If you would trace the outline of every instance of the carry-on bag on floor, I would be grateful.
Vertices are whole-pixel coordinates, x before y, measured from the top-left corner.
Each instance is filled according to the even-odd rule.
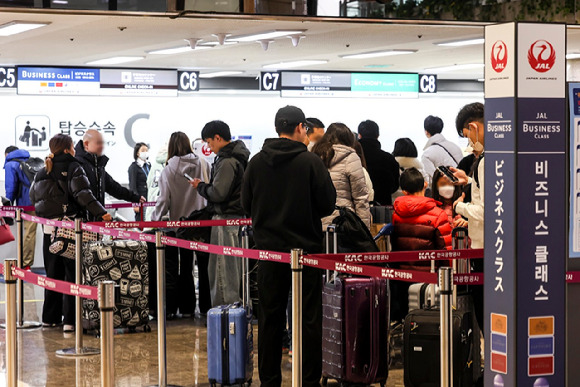
[[[434,387],[440,385],[440,309],[422,309],[411,311],[405,319],[404,332],[404,348],[403,352],[404,360],[404,381],[405,387]],[[480,348],[474,342],[480,338],[475,336],[473,331],[474,317],[472,311],[455,310],[453,314],[453,355],[454,387],[466,387],[473,386],[479,372],[480,364],[475,352]]]
[[[218,384],[225,385],[251,385],[253,372],[253,331],[251,323],[252,313],[249,306],[248,267],[248,259],[244,258],[243,267],[243,302],[229,305],[220,306],[210,309],[207,314],[208,379],[212,387]],[[248,248],[248,232],[245,226],[242,232],[243,247]]]
[[[115,307],[113,320],[115,329],[124,328],[133,331],[142,326],[145,332],[151,331],[149,324],[149,307],[148,303],[149,281],[148,250],[145,242],[129,240],[105,240],[94,242],[84,243],[82,250],[82,284],[96,286],[103,280],[113,280],[119,285],[119,297]],[[98,330],[100,326],[100,313],[97,301],[83,298],[83,328],[90,331]]]
[[[439,304],[440,294],[439,286],[435,284],[423,283],[415,283],[410,285],[408,291],[408,310],[410,311],[418,309],[428,309]],[[431,260],[431,272],[435,274],[435,262]]]
[[[336,276],[332,282],[327,282],[323,288],[323,329],[322,360],[323,384],[327,383],[328,379],[336,379],[342,383],[365,384],[379,383],[384,387],[388,376],[388,337],[389,321],[388,304],[388,280],[373,278],[345,278]]]

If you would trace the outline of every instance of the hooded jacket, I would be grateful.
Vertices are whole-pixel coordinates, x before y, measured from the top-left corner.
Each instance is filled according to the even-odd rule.
[[[194,154],[192,153],[183,156],[174,156],[168,161],[167,165],[161,172],[159,179],[159,196],[152,217],[153,222],[161,220],[163,216],[169,213],[169,220],[176,221],[187,216],[192,212],[204,208],[207,204],[205,199],[194,189],[190,185],[183,173],[186,173],[193,178],[198,178],[207,181],[210,168],[207,162]]]
[[[240,140],[231,142],[219,151],[213,164],[211,170],[211,179],[209,183],[200,183],[197,189],[200,195],[207,199],[208,203],[208,208],[210,211],[220,215],[238,215],[242,216],[244,214],[240,200],[241,187],[245,169],[248,163],[250,152],[245,145],[243,141]]]
[[[346,207],[355,212],[370,230],[371,217],[369,205],[369,196],[364,171],[360,159],[353,148],[339,144],[333,145],[334,155],[331,161],[329,172],[336,191],[336,206],[342,207]],[[325,217],[322,221],[324,232],[335,217],[339,215],[339,211],[335,210],[331,216]]]
[[[396,192],[399,186],[399,177],[400,175],[399,166],[394,157],[389,153],[382,150],[380,142],[376,139],[370,138],[361,138],[359,141],[362,146],[367,166],[367,170],[372,181],[375,195],[374,200],[382,205],[390,205],[392,202],[391,195]]]
[[[25,161],[31,157],[28,151],[22,149],[18,149],[9,153],[6,157],[4,168],[5,170],[5,184],[6,198],[17,205],[22,206],[30,206],[31,204],[29,196],[29,191],[31,183],[26,176],[20,167],[20,162],[17,160]]]
[[[449,223],[447,213],[439,207],[440,203],[431,198],[420,196],[405,195],[396,199],[394,203],[394,212],[392,222],[395,228],[393,235],[393,248],[400,251],[407,250],[429,250],[446,248],[450,249],[452,244],[451,237],[452,228]],[[432,234],[422,232],[426,230],[416,226],[426,226],[434,231]],[[438,238],[443,237],[443,244]],[[405,225],[411,225],[414,227],[405,227]]]
[[[60,218],[66,215],[70,217],[83,216],[86,210],[96,219],[100,219],[106,212],[102,204],[97,201],[93,194],[88,180],[84,170],[75,158],[69,154],[63,153],[53,157],[53,167],[51,172],[47,173],[46,167],[38,172],[30,189],[30,200],[34,205],[37,216],[47,218]]]
[[[162,171],[167,161],[168,152],[166,143],[158,152],[155,158],[155,162],[151,164],[151,169],[147,178],[147,202],[156,202],[159,195],[159,179]],[[151,220],[151,216],[154,210],[154,207],[147,207],[145,214],[145,220],[149,221]]]
[[[456,167],[463,158],[463,153],[458,145],[446,139],[441,133],[437,133],[429,138],[422,155],[422,161],[427,181],[430,184],[436,169],[440,166],[449,166]]]
[[[309,253],[319,253],[323,251],[323,236],[321,218],[329,215],[335,210],[336,192],[329,173],[320,157],[307,151],[307,147],[302,143],[284,138],[266,139],[261,151],[251,160],[245,173],[242,190],[242,205],[247,214],[251,215],[254,232],[254,238],[257,248],[288,253],[292,248],[300,248]]]
[[[125,201],[135,203],[139,202],[140,196],[124,187],[114,180],[105,170],[107,164],[109,159],[106,155],[99,156],[88,153],[85,149],[81,139],[75,146],[76,158],[83,168],[89,181],[91,190],[96,199],[103,205],[105,204],[105,192],[116,198]],[[88,220],[93,220],[90,216]]]

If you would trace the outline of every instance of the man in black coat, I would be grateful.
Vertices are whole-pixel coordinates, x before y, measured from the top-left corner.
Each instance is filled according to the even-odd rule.
[[[392,205],[392,200],[391,195],[398,190],[400,173],[399,164],[391,154],[382,150],[380,142],[378,141],[379,133],[379,127],[375,121],[367,120],[360,123],[358,129],[359,141],[363,149],[369,175],[373,184],[373,188],[375,193],[374,200],[382,205]]]
[[[93,129],[88,129],[85,133],[82,140],[76,144],[75,149],[77,159],[84,169],[90,184],[91,190],[96,199],[103,205],[105,204],[105,192],[118,199],[133,203],[141,202],[142,203],[146,201],[144,197],[132,192],[115,181],[105,170],[109,158],[103,154],[104,148],[104,142],[102,134],[98,131]],[[87,214],[87,218],[91,221],[95,221],[91,214]]]
[[[330,215],[335,208],[336,192],[327,169],[319,157],[308,151],[304,141],[306,137],[305,115],[298,107],[286,106],[276,113],[275,125],[279,138],[266,139],[262,149],[249,163],[244,176],[241,195],[243,208],[252,218],[255,245],[259,249],[289,253],[294,248],[301,248],[306,253],[321,253],[323,249],[323,236],[321,218]],[[282,382],[281,370],[282,338],[286,323],[286,309],[291,282],[291,270],[288,264],[269,261],[258,261],[258,288],[260,303],[258,330],[258,354],[260,382],[263,387],[279,387]],[[303,270],[303,324],[303,387],[320,386],[322,367],[322,272],[318,269],[306,266]]]

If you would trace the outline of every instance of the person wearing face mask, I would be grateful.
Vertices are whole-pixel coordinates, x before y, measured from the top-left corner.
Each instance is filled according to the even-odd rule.
[[[149,156],[148,152],[149,148],[147,144],[140,142],[134,146],[134,161],[130,166],[128,170],[129,180],[129,187],[131,191],[145,198],[148,198],[148,190],[147,181],[149,173],[151,169],[151,165],[148,160]],[[140,221],[139,207],[135,207],[135,220]]]
[[[450,181],[438,170],[436,170],[432,178],[432,195],[433,199],[440,203],[439,207],[445,211],[448,216],[449,222],[453,228],[458,227],[468,227],[468,222],[460,215],[453,210],[453,203],[462,195],[462,191],[461,187],[452,185]]]
[[[473,177],[469,177],[464,171],[454,168],[450,168],[458,180],[457,185],[466,185],[471,183],[471,203],[464,203],[465,194],[459,197],[453,204],[454,211],[468,219],[469,223],[469,233],[472,248],[477,249],[484,247],[484,136],[485,129],[484,124],[484,106],[481,102],[465,105],[459,112],[456,119],[456,128],[459,135],[468,138],[471,147],[478,156],[473,171]],[[483,290],[481,286],[474,286],[471,290],[473,298],[476,317],[479,326],[483,326]],[[483,272],[483,260],[472,260],[473,272]]]

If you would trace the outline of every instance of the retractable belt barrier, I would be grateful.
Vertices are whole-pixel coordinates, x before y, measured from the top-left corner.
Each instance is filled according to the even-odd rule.
[[[138,221],[116,222],[89,222],[88,224],[99,226],[106,228],[190,228],[201,227],[224,226],[244,226],[252,224],[251,219],[224,219],[222,220],[206,220],[198,221],[194,220],[172,221]]]
[[[67,295],[74,296],[79,296],[86,299],[98,300],[98,289],[99,288],[85,285],[80,285],[50,278],[36,274],[30,271],[20,269],[16,267],[13,270],[13,276],[19,278],[24,281],[51,291],[53,291]]]
[[[13,211],[4,210],[0,210],[0,217],[4,217],[15,218],[16,216],[15,212]]]
[[[145,202],[143,203],[122,203],[106,204],[104,207],[107,209],[119,209],[123,208],[146,207],[154,207],[156,204],[156,202]],[[22,209],[24,211],[35,211],[35,206],[0,206],[0,211],[13,211],[18,209]]]

